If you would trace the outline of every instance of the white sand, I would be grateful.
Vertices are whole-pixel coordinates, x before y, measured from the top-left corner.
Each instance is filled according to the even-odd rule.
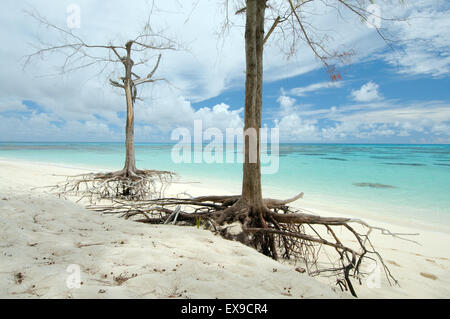
[[[336,298],[349,296],[340,294],[336,286],[326,278],[313,279],[295,271],[293,265],[274,261],[239,243],[225,240],[207,231],[189,227],[165,226],[151,226],[89,211],[74,203],[44,194],[42,189],[31,189],[38,186],[51,185],[63,177],[54,175],[72,175],[81,173],[87,170],[18,161],[0,160],[0,298],[165,298],[169,297],[214,298]],[[373,233],[373,242],[400,283],[400,287],[390,287],[381,273],[380,288],[354,284],[359,296],[365,298],[450,298],[450,248],[450,232],[444,226],[424,225],[409,222],[405,227],[397,220],[367,219],[371,224],[388,228],[396,232],[421,233],[411,239],[420,242],[421,246],[377,233]],[[201,181],[193,184],[175,184],[170,191],[175,193],[186,191],[193,195],[237,193],[236,189],[224,189],[222,184]],[[80,265],[82,287],[69,289],[66,285],[67,268],[70,264]],[[341,213],[320,210],[316,207],[307,207],[322,215],[335,216]],[[271,194],[264,194],[269,197],[276,197]],[[301,206],[301,200],[295,204]]]
[[[77,174],[79,170],[40,165],[0,161],[0,298],[166,298],[170,297],[211,298],[332,298],[343,297],[326,285],[295,271],[292,266],[281,264],[258,253],[254,250],[237,242],[225,240],[207,231],[191,227],[165,226],[151,226],[89,211],[74,203],[43,194],[41,190],[30,191],[30,187],[51,184],[59,178],[50,174]],[[80,265],[82,287],[69,289],[65,282],[72,271],[67,273],[67,267],[72,264]]]

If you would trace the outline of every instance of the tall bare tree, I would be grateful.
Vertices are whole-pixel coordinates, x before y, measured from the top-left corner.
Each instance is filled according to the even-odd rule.
[[[303,18],[305,14],[302,10],[305,5],[316,1],[312,0],[284,0],[280,1],[266,0],[246,0],[246,5],[235,13],[245,13],[246,18],[245,33],[246,63],[245,109],[245,129],[252,128],[258,131],[261,127],[263,68],[263,56],[264,46],[277,27],[291,39],[290,53],[294,52],[297,42],[304,42],[327,69],[332,80],[339,80],[341,76],[335,66],[336,60],[343,62],[352,54],[352,50],[341,52],[330,52],[324,39],[314,39],[314,27],[308,28],[309,22]],[[262,196],[260,159],[260,137],[257,133],[257,162],[253,163],[247,160],[251,150],[249,142],[245,141],[245,156],[246,160],[243,165],[242,201],[248,206],[251,215],[259,216],[262,225],[264,227],[268,212]],[[322,0],[321,2],[337,10],[346,9],[365,22],[370,23],[376,30],[382,39],[389,43],[388,39],[376,24],[371,21],[372,14],[367,11],[367,6],[375,1],[355,0]],[[265,34],[264,27],[267,21],[272,21],[269,31]],[[270,12],[270,17],[266,17],[268,8]],[[301,198],[300,194],[292,199]],[[378,20],[383,18],[375,16]]]
[[[48,29],[52,30],[63,39],[59,42],[49,44],[45,41],[40,41],[37,50],[26,57],[25,65],[29,64],[34,58],[51,54],[64,54],[65,58],[59,73],[63,74],[96,65],[101,67],[101,73],[111,64],[120,65],[123,71],[122,76],[118,79],[109,79],[109,83],[114,87],[123,89],[126,103],[126,125],[125,129],[126,141],[125,164],[121,171],[115,172],[83,175],[69,181],[63,187],[65,193],[72,191],[79,190],[80,185],[85,185],[84,194],[92,199],[96,197],[105,198],[123,197],[137,199],[150,197],[155,193],[157,182],[162,183],[168,181],[173,173],[165,171],[147,170],[140,170],[136,168],[134,140],[134,106],[138,96],[138,87],[143,84],[164,81],[164,78],[156,78],[155,74],[160,64],[162,56],[160,52],[167,50],[175,50],[177,46],[175,42],[166,37],[161,33],[152,31],[149,20],[142,31],[133,39],[127,41],[123,44],[108,43],[104,44],[92,44],[87,42],[71,30],[51,23],[46,19],[35,12],[27,12],[30,16]],[[134,67],[138,65],[147,66],[151,61],[155,62],[149,72],[144,76],[140,76],[135,73]],[[140,58],[138,62],[133,61],[132,55],[136,55]],[[147,52],[156,52],[158,55],[146,56]]]

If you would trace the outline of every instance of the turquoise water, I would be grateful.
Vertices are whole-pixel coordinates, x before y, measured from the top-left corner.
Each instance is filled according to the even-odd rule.
[[[436,223],[450,224],[450,145],[386,145],[302,144],[280,144],[279,171],[275,174],[263,175],[263,189],[290,197],[301,191],[305,192],[305,199],[326,204],[328,206],[351,207],[382,215],[394,215],[399,218],[411,218]],[[63,164],[92,166],[110,169],[118,169],[122,167],[124,159],[124,145],[117,143],[0,143],[0,157]],[[224,182],[224,185],[239,185],[242,177],[242,165],[238,163],[230,164],[185,163],[181,164],[174,163],[171,156],[172,144],[136,144],[136,158],[138,167],[171,170],[190,178],[207,179]],[[230,192],[240,188],[235,186]]]

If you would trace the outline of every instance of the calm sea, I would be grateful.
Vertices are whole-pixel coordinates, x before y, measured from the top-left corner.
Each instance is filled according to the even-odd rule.
[[[350,207],[354,210],[368,211],[373,214],[386,215],[450,225],[450,145],[421,145],[315,144],[280,144],[278,173],[263,175],[263,191],[280,194],[290,197],[301,191],[305,192],[305,199],[331,207]],[[120,169],[124,161],[124,145],[119,143],[0,143],[0,157],[76,166],[86,166],[107,169]],[[239,190],[242,174],[242,165],[238,163],[231,164],[227,163],[175,163],[172,159],[173,144],[138,144],[136,146],[136,160],[139,168],[172,170],[192,180],[212,180],[223,183],[223,188],[232,187],[229,191]]]

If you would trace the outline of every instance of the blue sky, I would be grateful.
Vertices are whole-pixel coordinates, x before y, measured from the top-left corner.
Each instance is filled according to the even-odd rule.
[[[338,66],[343,80],[331,82],[327,72],[306,46],[300,41],[293,56],[288,58],[282,51],[285,47],[280,31],[275,33],[265,49],[265,74],[263,92],[263,124],[268,127],[279,127],[281,142],[311,143],[450,143],[450,32],[450,4],[443,0],[421,0],[399,5],[389,1],[378,1],[382,12],[389,18],[407,18],[409,22],[383,21],[382,30],[393,34],[396,41],[393,49],[387,47],[374,31],[344,10],[340,19],[319,1],[305,10],[304,19],[321,31],[310,30],[317,39],[327,36],[326,45],[332,50],[355,50],[348,64]],[[115,66],[108,66],[107,71],[98,76],[96,67],[59,76],[45,76],[56,72],[63,62],[61,56],[51,55],[36,59],[23,70],[23,57],[32,52],[41,39],[52,44],[62,40],[57,34],[40,26],[22,10],[35,10],[56,24],[64,26],[67,18],[67,6],[73,2],[81,7],[81,28],[73,31],[90,43],[123,43],[140,29],[148,14],[149,0],[136,1],[124,10],[120,1],[112,0],[106,6],[100,1],[61,1],[57,3],[45,0],[16,2],[7,0],[1,13],[1,36],[12,45],[0,48],[0,55],[4,64],[0,77],[0,120],[3,124],[0,128],[0,141],[120,141],[124,139],[125,102],[121,92],[107,84],[109,78],[119,76],[121,70]],[[183,44],[183,50],[164,53],[159,73],[173,84],[148,85],[141,93],[143,101],[136,104],[136,141],[170,141],[170,134],[177,127],[192,127],[194,120],[202,120],[204,127],[216,127],[222,130],[243,126],[244,76],[245,65],[242,17],[232,16],[233,26],[224,34],[220,34],[225,9],[219,3],[191,1],[167,4],[163,1],[155,1],[161,10],[152,15],[152,24],[163,28],[167,35]],[[136,71],[143,73],[152,68],[153,60]],[[273,0],[272,5],[284,5],[284,0]],[[311,9],[320,14],[307,15]]]
[[[329,76],[323,68],[302,75],[264,84],[264,102],[263,123],[269,127],[273,127],[273,121],[277,118],[280,108],[280,96],[292,97],[303,112],[305,118],[309,118],[305,113],[320,110],[331,112],[332,107],[340,108],[360,102],[361,106],[348,112],[349,115],[360,112],[364,107],[372,102],[382,103],[387,108],[407,109],[407,105],[421,105],[424,113],[429,101],[444,102],[446,109],[450,103],[450,78],[446,76],[435,77],[428,75],[406,75],[398,74],[395,67],[383,61],[375,60],[357,64],[342,66],[342,81],[330,81]],[[395,130],[391,135],[372,137],[347,137],[344,142],[363,143],[440,143],[439,136],[430,131],[412,132],[406,136],[399,134],[399,130]],[[194,103],[194,107],[205,107],[223,102],[228,104],[233,108],[239,108],[245,95],[242,87],[237,87],[215,97],[200,102]],[[327,113],[317,121],[318,130],[340,123],[331,118]],[[373,87],[372,96],[358,100],[352,92],[358,92],[369,83],[373,83],[369,87]],[[322,142],[318,139],[312,139],[310,135],[303,140],[294,139],[291,141]],[[300,88],[306,90],[300,96],[294,92]],[[449,143],[444,138],[441,143]],[[324,85],[313,87],[318,83]],[[443,119],[447,115],[443,114]]]

